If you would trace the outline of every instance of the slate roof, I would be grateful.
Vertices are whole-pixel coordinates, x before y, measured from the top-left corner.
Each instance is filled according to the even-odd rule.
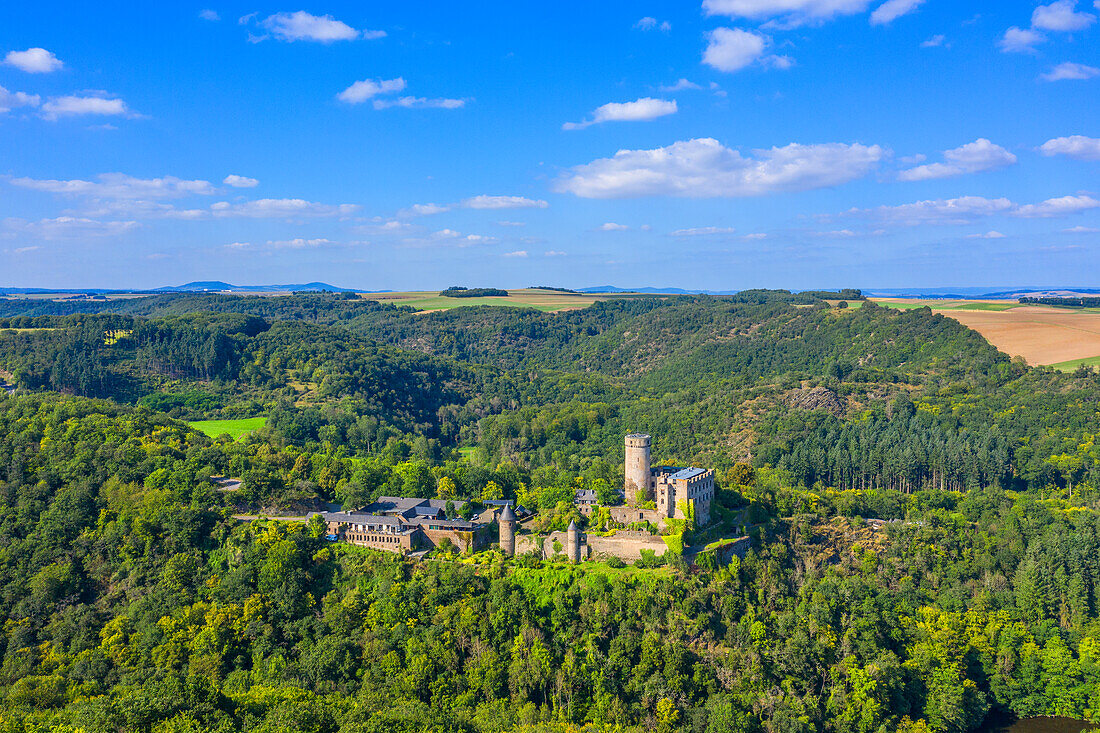
[[[708,470],[695,467],[691,467],[682,469],[671,475],[669,478],[673,480],[689,480],[704,474]]]

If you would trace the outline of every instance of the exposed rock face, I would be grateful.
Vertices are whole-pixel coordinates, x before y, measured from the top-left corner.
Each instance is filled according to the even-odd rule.
[[[830,413],[838,417],[843,416],[847,409],[847,401],[828,388],[819,386],[811,389],[800,389],[788,394],[788,402],[792,407],[808,411],[822,410]]]

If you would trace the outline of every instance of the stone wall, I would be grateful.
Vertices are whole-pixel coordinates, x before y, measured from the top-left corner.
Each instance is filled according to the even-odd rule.
[[[606,537],[588,533],[581,533],[581,558],[605,559],[609,557],[617,557],[625,561],[631,562],[640,558],[642,549],[653,550],[657,556],[663,556],[668,547],[661,537],[640,531],[630,530],[620,530]],[[568,540],[566,532],[553,532],[547,535],[516,535],[516,554],[520,555],[534,550],[540,552],[544,558],[551,558],[555,553],[553,541],[557,540],[562,546],[561,554],[568,556]]]

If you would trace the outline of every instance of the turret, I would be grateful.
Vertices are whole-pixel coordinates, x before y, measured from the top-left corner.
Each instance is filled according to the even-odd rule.
[[[574,519],[571,521],[567,529],[567,545],[568,557],[570,561],[575,564],[581,562],[581,533]]]
[[[648,434],[628,434],[625,439],[625,477],[624,488],[625,496],[628,502],[634,502],[638,492],[644,492],[648,497],[651,469],[650,464],[651,456],[650,452],[651,438]]]
[[[510,504],[505,506],[498,519],[499,533],[499,543],[501,550],[507,555],[512,557],[515,553],[515,537],[517,522],[517,518]]]

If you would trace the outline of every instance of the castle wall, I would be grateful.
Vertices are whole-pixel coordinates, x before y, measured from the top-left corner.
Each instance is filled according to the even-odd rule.
[[[646,532],[626,530],[620,530],[611,535],[606,537],[588,534],[588,543],[592,556],[598,559],[602,556],[610,556],[617,557],[625,561],[633,561],[640,558],[642,549],[651,550],[658,556],[663,556],[668,549],[666,543],[658,536],[652,535]]]

